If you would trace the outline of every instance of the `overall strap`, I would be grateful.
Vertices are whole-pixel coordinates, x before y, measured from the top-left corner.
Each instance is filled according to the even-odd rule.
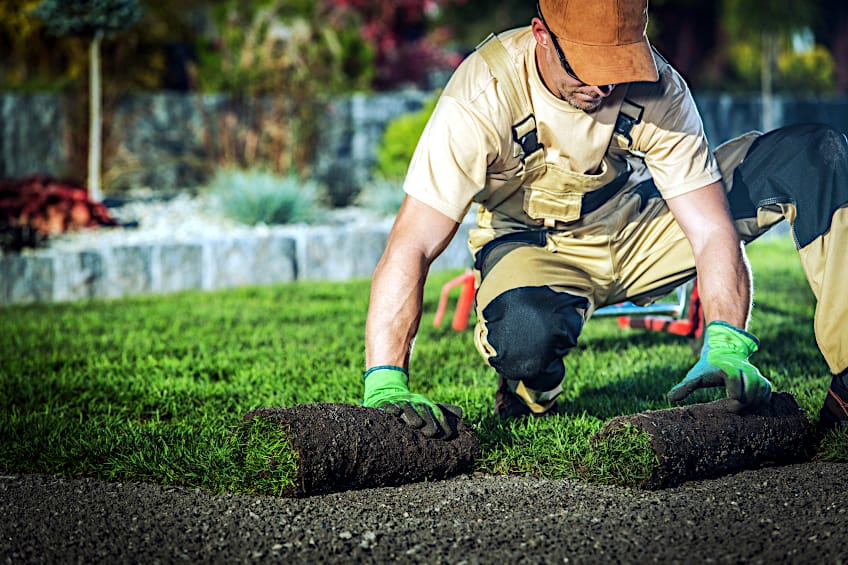
[[[513,119],[512,135],[515,142],[520,148],[522,161],[535,152],[543,147],[538,141],[536,121],[529,102],[520,82],[509,54],[496,34],[491,34],[475,49],[483,58],[501,88]]]
[[[641,122],[642,116],[644,111],[644,107],[629,99],[625,98],[622,103],[620,110],[615,123],[614,133],[622,138],[624,147],[629,147],[633,144],[630,132],[633,126]],[[652,46],[652,53],[661,81],[664,71],[669,64],[663,56]],[[629,87],[629,84],[624,86]]]

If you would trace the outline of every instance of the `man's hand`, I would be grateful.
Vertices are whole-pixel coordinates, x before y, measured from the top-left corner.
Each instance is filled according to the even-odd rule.
[[[735,399],[744,405],[756,405],[770,401],[771,384],[749,360],[750,355],[757,351],[760,343],[755,336],[743,330],[721,321],[713,321],[706,327],[705,340],[700,359],[690,370],[682,381],[668,392],[668,401],[679,402],[698,388],[725,386],[728,397]]]
[[[364,406],[378,408],[399,417],[409,426],[420,431],[425,437],[439,439],[449,439],[456,435],[457,431],[448,418],[444,411],[450,412],[457,419],[461,418],[462,412],[460,407],[436,404],[422,395],[411,393],[408,387],[408,374],[403,368],[392,366],[380,366],[369,369],[364,376]]]

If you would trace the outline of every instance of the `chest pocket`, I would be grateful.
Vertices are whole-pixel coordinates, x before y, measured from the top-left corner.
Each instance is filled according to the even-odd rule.
[[[524,192],[524,209],[529,217],[551,228],[556,228],[557,222],[570,223],[576,221],[590,210],[586,210],[586,201],[596,192],[607,192],[604,187],[613,186],[618,190],[623,187],[629,175],[629,168],[619,171],[614,168],[609,160],[605,159],[601,164],[601,170],[596,174],[584,174],[576,173],[549,163],[545,174],[526,186]]]
[[[527,215],[535,221],[543,223],[546,227],[555,228],[558,222],[571,223],[600,207],[625,185],[632,171],[630,164],[624,156],[632,143],[630,135],[633,126],[641,122],[643,108],[624,98],[619,104],[610,104],[611,109],[618,111],[608,152],[596,174],[582,174],[548,163],[544,174],[532,179],[526,184],[524,192],[524,208]]]

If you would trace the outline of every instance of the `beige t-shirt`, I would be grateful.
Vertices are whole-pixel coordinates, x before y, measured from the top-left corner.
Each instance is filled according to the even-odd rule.
[[[501,89],[483,58],[475,52],[461,64],[445,88],[415,150],[404,184],[406,193],[457,221],[461,221],[475,197],[515,185],[523,171],[523,164],[512,138],[512,126],[525,116],[513,116]],[[718,167],[709,149],[702,122],[684,79],[667,64],[658,82],[618,85],[617,89],[626,89],[626,100],[644,108],[640,121],[629,131],[632,140],[627,157],[634,169],[627,186],[652,177],[662,196],[667,199],[705,186],[721,178]],[[535,39],[529,27],[503,33],[499,37],[514,63],[537,123],[539,142],[544,146],[545,161],[578,173],[596,174],[607,152],[610,140],[610,118],[601,112],[586,113],[555,97],[543,84],[535,64]]]

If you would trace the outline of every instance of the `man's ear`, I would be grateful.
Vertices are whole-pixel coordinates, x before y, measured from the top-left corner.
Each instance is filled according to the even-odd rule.
[[[531,29],[537,43],[544,48],[548,48],[550,45],[550,38],[547,29],[538,17],[534,17],[531,21]]]

